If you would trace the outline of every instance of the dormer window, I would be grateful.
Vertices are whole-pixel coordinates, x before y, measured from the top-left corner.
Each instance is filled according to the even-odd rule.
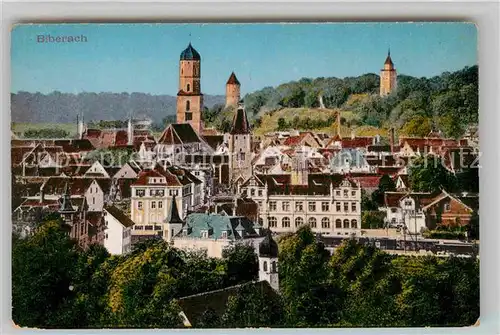
[[[203,230],[202,232],[201,230],[201,237],[204,238],[208,238],[208,232],[207,230]]]
[[[227,234],[228,236],[227,231],[222,231],[221,238],[223,239],[227,239]]]

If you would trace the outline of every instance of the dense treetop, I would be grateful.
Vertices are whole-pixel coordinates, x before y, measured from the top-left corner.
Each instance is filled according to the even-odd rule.
[[[369,74],[341,79],[337,78],[319,78],[313,79],[305,78],[274,87],[268,87],[245,96],[244,100],[249,116],[258,121],[264,114],[285,108],[297,108],[301,107],[316,108],[320,107],[320,95],[325,109],[338,109],[344,112],[352,112],[352,120],[347,120],[350,126],[366,125],[387,128],[394,126],[404,135],[426,136],[433,127],[442,130],[446,136],[460,136],[467,125],[478,122],[478,66],[471,66],[452,73],[446,72],[431,78],[418,78],[405,75],[398,75],[398,88],[386,97],[379,97],[379,75]]]
[[[206,309],[196,327],[325,327],[468,326],[474,324],[479,316],[479,260],[472,258],[450,258],[392,256],[370,245],[364,245],[349,239],[331,255],[306,226],[294,233],[282,237],[279,242],[279,259],[280,295],[270,295],[262,291],[242,288],[229,297],[222,315]],[[42,225],[36,234],[25,239],[14,237],[12,255],[12,278],[13,320],[18,326],[44,328],[138,328],[165,328],[182,327],[178,298],[258,280],[257,256],[251,246],[234,246],[225,252],[222,259],[209,258],[201,254],[177,250],[164,241],[147,242],[137,245],[133,252],[123,256],[110,256],[102,246],[93,246],[87,251],[79,250],[66,234],[57,218],[53,218]]]

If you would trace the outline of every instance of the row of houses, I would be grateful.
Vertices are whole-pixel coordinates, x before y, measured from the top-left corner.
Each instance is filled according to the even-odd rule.
[[[238,236],[244,239],[259,233],[259,229],[269,229],[276,233],[292,232],[308,224],[315,233],[327,236],[341,236],[361,235],[362,213],[361,202],[362,192],[369,193],[377,188],[381,177],[387,175],[394,179],[398,193],[386,195],[385,213],[388,225],[404,226],[416,233],[440,224],[467,224],[476,206],[462,196],[447,194],[412,194],[406,165],[412,157],[423,154],[446,155],[457,148],[474,156],[474,151],[467,141],[445,139],[434,133],[423,139],[401,138],[396,146],[392,135],[389,145],[382,144],[379,136],[342,138],[307,132],[270,134],[262,138],[253,137],[243,105],[239,105],[235,112],[232,128],[228,134],[220,134],[209,128],[199,135],[189,123],[169,124],[157,140],[145,129],[135,129],[130,120],[126,130],[88,130],[80,121],[78,140],[12,140],[13,196],[13,216],[15,232],[31,234],[34,222],[48,212],[61,212],[62,199],[67,199],[75,210],[68,222],[74,222],[71,234],[83,246],[112,239],[116,250],[129,250],[133,242],[149,238],[160,238],[184,245],[192,244],[225,245]],[[112,150],[127,148],[134,150],[134,155],[118,165],[114,156],[95,156],[96,150],[106,148]],[[241,234],[232,225],[236,220],[253,224],[241,223],[245,233]],[[198,223],[210,227],[206,235],[196,228]],[[220,255],[222,248],[205,247],[214,255]],[[224,234],[214,226],[233,227]],[[456,171],[454,160],[450,158],[448,166],[451,171]],[[182,234],[184,223],[191,227],[191,233]],[[126,134],[127,141],[117,141],[118,134]],[[170,222],[172,215],[178,222]],[[171,214],[174,207],[178,214]],[[443,204],[450,199],[448,207]],[[444,206],[440,212],[437,206]]]

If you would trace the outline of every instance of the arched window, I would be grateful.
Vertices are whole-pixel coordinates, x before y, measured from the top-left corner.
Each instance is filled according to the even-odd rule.
[[[297,217],[295,220],[295,226],[298,227],[299,227],[299,226],[304,224],[304,219],[301,217]]]
[[[347,219],[346,218],[343,222],[343,228],[349,228],[349,220]]]
[[[342,228],[342,223],[340,219],[337,219],[335,223],[336,223],[336,228]]]
[[[190,101],[186,101],[186,111],[190,111]]]
[[[277,227],[277,221],[276,217],[269,217],[268,220],[269,227]]]
[[[330,219],[328,217],[324,217],[323,219],[322,217],[321,225],[322,223],[322,228],[328,228],[329,230],[330,226]]]
[[[273,273],[277,272],[276,263],[276,261],[273,261],[271,264],[271,269]]]
[[[358,220],[354,219],[352,220],[351,221],[351,228],[356,229],[357,229],[357,221]]]
[[[187,92],[190,92],[190,85],[188,82],[187,87]]]
[[[312,217],[311,216],[308,220],[308,223],[311,228],[316,228],[317,224],[317,222],[316,218]]]
[[[290,218],[288,217],[284,217],[282,220],[282,227],[285,228],[289,228],[290,226]]]
[[[263,264],[263,271],[267,272],[267,261],[264,261]]]

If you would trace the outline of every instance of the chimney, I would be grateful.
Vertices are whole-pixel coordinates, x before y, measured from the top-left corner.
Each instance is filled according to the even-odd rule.
[[[340,132],[341,126],[341,122],[340,111],[338,111],[337,114],[337,135],[340,137],[341,136]]]
[[[128,137],[128,141],[127,145],[129,146],[133,145],[133,128],[131,116],[128,121],[127,133]]]
[[[40,193],[39,202],[42,203],[44,202],[44,189],[42,188],[40,188]]]
[[[391,128],[389,131],[390,143],[390,147],[391,153],[394,153],[394,128]]]

